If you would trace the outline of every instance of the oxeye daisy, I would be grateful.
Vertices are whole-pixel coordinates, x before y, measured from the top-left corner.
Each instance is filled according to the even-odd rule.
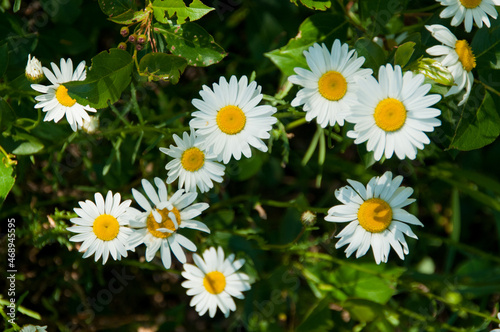
[[[227,164],[232,157],[239,161],[242,153],[246,158],[251,157],[250,145],[265,153],[268,149],[262,140],[270,137],[269,132],[277,121],[272,115],[276,112],[276,108],[268,105],[257,106],[263,97],[260,86],[254,81],[249,84],[246,76],[242,76],[239,81],[233,75],[228,83],[224,77],[220,77],[219,84],[213,83],[213,91],[205,85],[200,93],[201,99],[193,99],[192,104],[200,111],[192,112],[193,118],[189,123],[191,128],[196,129],[196,134],[199,138],[201,143],[199,148],[217,156],[217,160]]]
[[[448,92],[445,97],[461,92],[465,88],[465,93],[458,106],[462,105],[468,100],[474,79],[472,71],[476,66],[476,60],[471,47],[466,40],[459,40],[445,27],[441,25],[425,26],[431,32],[432,36],[445,45],[437,45],[429,48],[425,51],[431,55],[439,57],[435,59],[449,70],[455,82]]]
[[[134,248],[143,243],[147,246],[145,259],[149,262],[153,259],[158,250],[160,250],[162,263],[167,270],[171,265],[171,251],[181,263],[185,263],[186,259],[185,254],[181,246],[191,251],[196,251],[196,245],[186,237],[179,233],[179,229],[186,228],[196,229],[205,232],[210,233],[210,231],[204,223],[192,219],[198,216],[210,206],[206,203],[200,203],[192,204],[197,196],[196,192],[185,193],[183,189],[178,190],[168,199],[166,184],[159,178],[155,178],[154,181],[158,189],[158,193],[150,182],[144,179],[142,181],[143,188],[150,201],[154,204],[153,208],[146,197],[136,190],[131,189],[136,202],[146,211],[142,212],[136,210],[136,217],[130,221],[130,225],[134,228],[134,232],[130,237],[128,243],[129,248]]]
[[[167,181],[170,184],[179,178],[179,188],[185,187],[186,191],[196,191],[197,186],[202,193],[209,191],[213,186],[213,181],[220,183],[222,182],[225,168],[225,166],[220,164],[215,161],[216,157],[207,153],[196,146],[197,141],[193,130],[191,130],[191,135],[184,131],[182,139],[174,133],[173,138],[177,146],[170,145],[170,148],[160,148],[160,151],[168,155],[174,159],[167,164],[165,168],[169,171]]]
[[[366,58],[358,57],[355,50],[350,51],[347,44],[343,44],[337,39],[333,44],[330,53],[325,44],[313,44],[304,54],[310,70],[298,67],[294,69],[297,75],[293,75],[288,78],[290,82],[303,87],[290,104],[295,107],[301,105],[306,113],[306,120],[310,121],[316,118],[317,123],[324,128],[328,125],[332,126],[336,123],[343,125],[346,116],[357,98],[356,92],[358,88],[358,82],[372,74],[372,69],[360,69]]]
[[[400,65],[394,67],[388,64],[380,67],[378,81],[372,76],[360,82],[358,103],[351,108],[351,113],[346,120],[355,124],[354,130],[347,133],[348,137],[355,139],[355,145],[367,141],[367,151],[374,151],[374,158],[379,161],[383,154],[387,158],[391,158],[394,153],[401,160],[405,158],[416,159],[417,149],[423,149],[425,144],[431,143],[425,132],[431,132],[442,123],[436,117],[441,114],[441,110],[430,107],[441,99],[440,95],[433,94],[427,95],[431,87],[431,84],[423,84],[425,77],[421,74],[415,75],[408,71],[403,76]]]
[[[28,60],[27,65],[25,69],[25,75],[27,79],[31,82],[36,83],[41,81],[44,77],[42,66],[41,62],[35,57],[31,58],[31,55],[28,55]]]
[[[71,237],[69,241],[78,242],[83,242],[79,250],[81,252],[85,251],[83,258],[86,258],[95,253],[95,262],[102,256],[103,260],[102,263],[105,264],[110,253],[114,260],[120,260],[122,256],[127,257],[126,242],[132,231],[129,227],[129,219],[133,213],[133,209],[129,207],[132,200],[127,200],[120,203],[121,197],[118,192],[113,196],[112,192],[108,191],[105,201],[100,193],[95,193],[95,203],[89,200],[79,202],[80,208],[73,209],[79,217],[69,220],[77,226],[67,227],[68,230],[78,234]]]
[[[347,180],[351,186],[346,186],[335,191],[336,198],[344,204],[331,207],[325,221],[341,223],[350,222],[335,238],[341,238],[336,245],[336,249],[349,244],[345,251],[347,258],[356,250],[356,258],[363,256],[371,246],[376,263],[387,262],[391,246],[402,260],[404,255],[410,253],[404,235],[418,238],[407,224],[422,226],[424,225],[413,215],[402,209],[416,200],[409,198],[413,192],[412,188],[400,186],[404,177],[400,176],[393,178],[392,172],[386,172],[380,177],[373,177],[365,187],[359,182],[352,180]]]
[[[57,123],[64,115],[74,132],[83,125],[83,120],[91,121],[87,112],[96,112],[96,110],[88,105],[84,106],[76,102],[77,101],[68,95],[68,90],[63,84],[72,81],[82,81],[86,79],[85,60],[80,63],[73,73],[73,64],[71,59],[64,60],[62,57],[60,63],[60,70],[55,63],[51,63],[53,73],[47,68],[43,66],[43,71],[47,79],[53,84],[47,86],[38,84],[32,84],[31,87],[35,90],[44,94],[34,97],[38,102],[34,108],[42,108],[42,111],[47,113],[43,121],[53,121]]]
[[[220,246],[217,250],[212,247],[204,251],[203,255],[203,259],[197,254],[193,254],[193,259],[196,265],[188,264],[184,264],[184,270],[181,275],[188,280],[184,281],[181,285],[188,289],[186,294],[193,297],[190,302],[190,306],[194,307],[200,316],[204,315],[208,311],[210,317],[214,317],[218,307],[228,318],[230,311],[236,311],[236,305],[232,297],[240,299],[244,298],[242,292],[250,289],[249,278],[246,274],[237,271],[245,264],[245,259],[234,260],[235,256],[233,253],[224,260],[224,251]]]
[[[466,32],[471,32],[473,25],[473,20],[479,28],[482,28],[484,22],[487,27],[490,28],[490,22],[488,15],[495,19],[497,18],[498,14],[495,6],[500,6],[500,0],[436,0],[442,5],[447,7],[440,13],[440,18],[448,18],[453,17],[451,24],[453,26],[457,26],[464,22]]]

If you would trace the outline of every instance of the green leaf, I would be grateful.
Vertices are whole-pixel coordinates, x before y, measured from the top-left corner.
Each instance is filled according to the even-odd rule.
[[[183,24],[188,17],[190,21],[194,21],[199,19],[214,9],[205,5],[199,0],[194,0],[187,8],[183,0],[155,0],[153,3],[153,12],[157,20],[162,23],[170,23],[168,18],[172,18],[175,14],[177,17],[177,24]]]
[[[147,76],[151,80],[169,80],[173,83],[176,84],[187,65],[187,62],[184,58],[174,55],[162,53],[149,53],[142,58],[139,65],[139,71],[141,76]]]
[[[1,46],[0,47],[0,76],[1,78],[4,74],[8,66],[9,61],[8,44],[6,43]]]
[[[331,7],[331,1],[329,0],[300,0],[301,3],[308,8],[315,10],[320,10],[324,11],[329,8]],[[290,0],[296,5],[298,5],[297,2],[299,0]]]
[[[155,25],[154,31],[161,33],[165,38],[168,45],[167,46],[171,53],[182,57],[187,60],[189,65],[206,67],[219,62],[227,55],[223,48],[216,43],[211,35],[196,23],[186,23],[180,26],[171,26],[159,24]]]
[[[250,158],[243,158],[231,169],[233,169],[230,175],[230,178],[236,181],[244,181],[249,179],[258,173],[261,169],[264,162],[263,158],[265,158],[263,154],[258,152],[254,152]]]
[[[398,47],[395,54],[394,59],[394,65],[399,65],[403,68],[408,62],[413,54],[415,50],[414,49],[416,43],[412,42],[406,42]]]
[[[468,101],[461,109],[460,119],[456,128],[449,147],[463,151],[467,151],[480,148],[493,142],[500,134],[500,117],[496,109],[500,106],[500,97],[492,95],[482,87],[476,85],[472,90]]]
[[[373,68],[374,74],[378,73],[380,66],[386,64],[386,56],[383,49],[377,44],[366,37],[362,37],[356,41],[354,46],[357,51],[358,55],[365,57],[364,67]]]
[[[386,304],[395,292],[396,280],[402,272],[402,270],[398,268],[391,270],[389,268],[376,266],[372,264],[359,264],[372,270],[388,273],[385,275],[377,275],[359,271],[359,270],[346,266],[342,266],[331,275],[335,287],[337,287],[348,295],[348,296],[370,300],[382,304]],[[387,269],[387,271],[383,271],[383,269]]]
[[[288,76],[295,74],[294,69],[296,67],[308,68],[303,52],[315,43],[325,43],[330,50],[335,39],[344,40],[347,32],[347,23],[343,15],[327,13],[320,13],[311,16],[304,21],[300,26],[297,36],[293,38],[282,48],[265,53],[266,57],[270,58],[273,63],[280,68],[283,73]]]
[[[23,132],[14,135],[13,137],[15,141],[23,140],[27,141],[23,142],[14,149],[12,153],[18,155],[31,155],[41,151],[44,147],[43,143],[37,138],[33,136]]]
[[[150,11],[148,7],[147,10],[143,10],[137,11],[131,10],[131,9],[123,13],[116,16],[113,16],[107,19],[115,23],[126,25],[129,25],[144,21],[144,20],[148,19],[149,16],[151,12]]]
[[[3,149],[0,149],[0,159],[1,157],[0,164],[0,206],[2,205],[6,197],[12,188],[15,182],[16,177],[14,171],[14,166],[15,162],[10,159],[9,156],[5,155]]]
[[[13,8],[13,12],[15,13],[19,11],[21,4],[21,0],[15,0],[15,2]]]
[[[384,317],[384,307],[378,303],[363,299],[347,299],[342,305],[350,314],[355,320],[363,322],[370,322],[375,320],[380,317]]]
[[[99,5],[104,14],[110,17],[116,16],[121,14],[133,8],[133,1],[131,0],[98,0]]]
[[[128,52],[118,49],[110,49],[109,52],[104,51],[92,58],[92,64],[90,68],[87,72],[87,76],[85,80],[66,83],[64,84],[68,89],[68,94],[77,101],[80,105],[89,105],[95,108],[104,108],[108,106],[108,102],[113,103],[119,99],[123,90],[127,87],[130,82],[133,65],[133,59]]]

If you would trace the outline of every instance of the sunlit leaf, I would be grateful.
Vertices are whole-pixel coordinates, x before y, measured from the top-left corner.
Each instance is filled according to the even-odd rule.
[[[175,14],[176,18],[177,24],[183,24],[188,18],[191,22],[199,19],[214,9],[205,5],[199,0],[195,0],[187,7],[183,0],[155,0],[153,3],[153,10],[155,17],[159,22],[164,23],[170,23],[169,19],[173,18]]]
[[[161,33],[164,37],[167,43],[167,47],[171,53],[187,59],[189,65],[205,67],[220,62],[226,55],[224,49],[216,43],[211,35],[196,23],[186,23],[182,25],[173,26],[157,24],[154,29],[157,32]]]
[[[142,58],[139,65],[139,70],[141,75],[146,76],[151,80],[170,80],[173,84],[177,83],[182,73],[187,66],[187,62],[184,58],[174,55],[162,53],[149,53]]]
[[[123,90],[127,87],[130,82],[133,65],[133,60],[129,53],[118,49],[112,49],[109,51],[104,51],[92,58],[92,66],[88,69],[86,79],[83,81],[70,82],[64,84],[68,89],[68,94],[75,99],[82,105],[89,105],[97,109],[107,107],[108,102],[113,103],[119,99]]]

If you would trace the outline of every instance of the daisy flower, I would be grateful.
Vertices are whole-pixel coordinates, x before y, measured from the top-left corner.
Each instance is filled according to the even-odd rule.
[[[25,69],[25,75],[27,79],[31,82],[36,83],[41,81],[44,77],[42,66],[41,62],[35,57],[31,58],[31,55],[28,55],[28,60],[27,65]]]
[[[193,259],[196,265],[188,264],[184,264],[184,270],[181,275],[188,280],[184,281],[181,285],[187,289],[187,295],[194,296],[190,302],[190,306],[194,307],[200,316],[204,315],[208,311],[210,317],[214,317],[218,307],[223,312],[226,318],[229,316],[230,311],[236,311],[236,306],[232,296],[243,300],[244,296],[242,292],[250,289],[249,278],[246,274],[236,272],[245,264],[245,259],[234,260],[235,255],[233,253],[224,260],[224,250],[220,247],[216,248],[212,247],[204,251],[203,255],[203,259],[197,254],[193,254]]]
[[[194,118],[190,121],[190,127],[196,129],[196,134],[199,138],[200,144],[199,148],[217,156],[217,160],[227,164],[232,157],[239,161],[242,153],[247,158],[251,157],[250,145],[263,152],[267,152],[268,148],[262,140],[270,137],[269,132],[277,121],[272,115],[277,111],[275,107],[264,105],[257,106],[263,97],[260,86],[254,81],[249,84],[246,76],[242,76],[239,81],[233,75],[228,83],[224,77],[220,77],[219,84],[213,83],[213,91],[205,85],[200,93],[201,99],[193,99],[192,103],[199,111],[192,113]]]
[[[127,200],[120,203],[121,197],[118,192],[113,196],[112,192],[108,191],[105,201],[100,193],[95,193],[95,203],[89,200],[79,202],[80,208],[73,209],[79,217],[69,220],[77,226],[67,227],[68,230],[78,234],[71,237],[69,241],[78,242],[83,242],[79,250],[81,252],[85,252],[82,258],[86,258],[95,253],[95,262],[102,256],[103,260],[102,263],[105,264],[110,253],[114,260],[121,260],[121,257],[127,257],[126,243],[128,238],[133,231],[128,227],[130,214],[134,212],[130,209],[131,200]]]
[[[438,56],[437,60],[450,71],[455,83],[444,97],[461,92],[465,88],[465,93],[458,106],[462,105],[468,100],[471,90],[474,78],[471,70],[476,67],[476,60],[471,47],[466,40],[459,40],[445,27],[441,25],[431,25],[426,27],[436,39],[445,45],[437,45],[427,49],[426,52],[433,56]]]
[[[170,148],[160,148],[160,151],[168,155],[174,159],[167,164],[165,168],[169,171],[168,174],[167,183],[170,184],[179,178],[179,188],[185,187],[186,191],[196,191],[197,186],[201,193],[209,191],[213,186],[213,181],[220,183],[222,182],[225,168],[225,166],[221,165],[215,161],[216,156],[208,154],[196,146],[196,137],[192,129],[190,135],[186,132],[183,133],[183,139],[174,134],[173,139],[178,146],[170,145]]]
[[[331,207],[325,221],[341,223],[350,222],[335,238],[341,238],[336,245],[336,249],[349,244],[345,251],[347,258],[356,250],[356,258],[363,256],[371,246],[376,263],[387,262],[391,246],[402,260],[405,254],[409,254],[409,250],[404,235],[417,238],[408,224],[423,226],[421,222],[413,215],[402,209],[416,200],[409,198],[414,189],[400,186],[404,177],[400,176],[393,178],[392,172],[386,172],[380,177],[373,177],[365,188],[361,183],[353,180],[347,180],[351,186],[346,186],[335,191],[336,198],[344,204]]]
[[[192,204],[197,196],[196,192],[185,193],[183,189],[178,190],[169,199],[167,195],[167,189],[165,183],[159,178],[153,179],[158,189],[158,193],[149,181],[142,179],[142,185],[144,190],[149,199],[154,205],[152,208],[147,198],[138,191],[132,188],[132,193],[136,201],[145,211],[143,212],[136,210],[136,217],[129,223],[135,228],[128,242],[128,248],[134,248],[143,243],[147,246],[145,258],[148,262],[152,260],[156,254],[160,249],[162,263],[167,270],[171,265],[171,250],[180,263],[186,263],[186,258],[184,252],[181,246],[191,251],[196,251],[196,245],[187,238],[179,233],[179,229],[186,228],[196,229],[205,232],[210,233],[210,231],[204,223],[192,219],[198,216],[210,206],[206,203],[200,203]]]
[[[487,27],[490,28],[490,22],[488,15],[495,19],[497,18],[498,14],[495,6],[500,6],[500,0],[436,0],[442,5],[447,7],[440,13],[440,18],[448,18],[453,17],[451,24],[453,26],[458,26],[465,20],[464,24],[466,32],[471,32],[474,20],[479,28],[482,28],[484,22]]]
[[[85,106],[81,105],[68,95],[68,90],[63,83],[74,81],[82,81],[86,79],[85,60],[80,63],[73,73],[73,64],[71,59],[65,60],[61,57],[60,64],[60,70],[55,63],[51,63],[53,73],[47,68],[43,66],[43,72],[47,78],[52,84],[48,86],[37,84],[32,84],[31,87],[35,90],[44,94],[34,97],[38,102],[34,108],[42,108],[42,111],[47,113],[43,121],[53,121],[57,123],[64,115],[74,132],[78,127],[82,127],[84,120],[90,121],[89,116],[86,112],[96,112],[96,109],[89,106]]]
[[[287,79],[294,84],[303,86],[291,103],[295,107],[301,105],[306,113],[305,120],[310,121],[316,118],[317,123],[324,128],[328,125],[332,126],[338,123],[342,126],[346,115],[357,98],[356,92],[358,88],[358,82],[372,74],[372,69],[360,69],[366,58],[358,57],[355,50],[349,51],[348,45],[336,39],[333,44],[330,53],[325,44],[313,44],[304,54],[310,70],[298,67],[293,69],[297,75],[292,75]]]
[[[391,158],[394,152],[401,161],[406,157],[412,160],[416,158],[417,149],[423,149],[425,144],[431,143],[425,132],[432,132],[436,126],[440,126],[441,122],[437,117],[442,113],[439,109],[429,107],[440,101],[441,96],[435,94],[427,95],[431,87],[431,84],[423,84],[425,77],[421,74],[415,75],[408,71],[403,76],[400,65],[394,67],[388,64],[380,67],[378,81],[372,76],[360,82],[358,103],[351,108],[351,114],[347,117],[347,121],[354,123],[354,130],[347,133],[348,137],[355,139],[355,145],[367,141],[367,151],[374,151],[374,158],[379,161],[383,154],[387,158]]]

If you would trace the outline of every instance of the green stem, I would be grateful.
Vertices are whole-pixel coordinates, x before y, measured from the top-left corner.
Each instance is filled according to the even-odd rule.
[[[307,122],[304,116],[303,118],[298,119],[286,125],[285,128],[286,131],[289,131],[306,123],[308,123]]]

